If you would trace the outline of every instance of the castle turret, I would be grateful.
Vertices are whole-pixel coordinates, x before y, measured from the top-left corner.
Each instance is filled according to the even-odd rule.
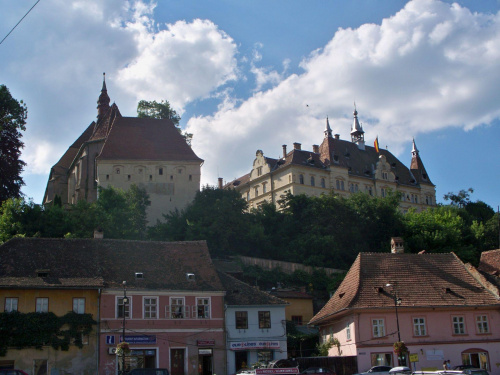
[[[412,149],[412,158],[410,168],[411,172],[415,178],[416,182],[420,183],[424,182],[431,183],[426,171],[423,163],[419,155],[419,150],[418,150],[414,139],[413,138]]]
[[[102,117],[109,109],[110,107],[109,102],[110,104],[110,99],[107,93],[107,90],[105,80],[105,73],[103,73],[103,85],[101,91],[101,93],[97,102],[98,106],[97,107],[98,113],[97,117],[98,119]]]
[[[354,118],[352,127],[351,128],[351,139],[353,143],[357,144],[359,149],[364,150],[365,150],[364,133],[362,127],[359,122],[358,117],[357,118],[358,113],[355,106],[355,108],[353,114]]]

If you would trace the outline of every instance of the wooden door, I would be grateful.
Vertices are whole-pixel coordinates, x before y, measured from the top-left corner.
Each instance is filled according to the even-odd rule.
[[[183,349],[171,349],[170,353],[171,357],[171,375],[184,375],[185,350]]]

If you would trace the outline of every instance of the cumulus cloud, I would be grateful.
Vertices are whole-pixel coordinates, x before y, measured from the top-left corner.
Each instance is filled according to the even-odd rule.
[[[179,21],[174,24],[166,25],[166,30],[155,32],[148,28],[142,28],[137,31],[136,39],[140,41],[139,46],[140,50],[138,56],[129,65],[118,72],[118,84],[124,90],[134,95],[138,99],[153,100],[151,99],[165,98],[169,100],[172,106],[181,112],[183,107],[193,100],[207,97],[213,90],[231,80],[236,79],[236,46],[232,38],[222,31],[211,21],[197,19],[190,23]]]
[[[255,151],[261,148],[268,157],[278,157],[283,143],[301,142],[305,150],[322,141],[325,119],[328,114],[332,128],[344,139],[348,139],[352,118],[353,102],[356,101],[369,145],[378,133],[380,142],[398,156],[407,141],[419,134],[449,127],[460,127],[467,130],[488,123],[500,116],[497,91],[500,84],[500,71],[498,65],[500,50],[500,14],[471,13],[467,8],[434,0],[415,0],[407,3],[401,11],[377,24],[365,24],[356,29],[339,29],[324,48],[314,51],[300,63],[305,72],[282,79],[256,69],[258,85],[273,79],[280,84],[264,92],[258,92],[237,107],[223,107],[214,115],[189,119],[188,130],[194,134],[193,147],[206,160],[203,170],[203,178],[206,183],[215,183],[217,170],[227,181],[249,172]]]

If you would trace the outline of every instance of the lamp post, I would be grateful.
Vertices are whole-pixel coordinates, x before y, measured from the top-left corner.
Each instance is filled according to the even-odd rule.
[[[397,293],[397,289],[392,284],[388,283],[387,285],[386,283],[386,287],[392,287],[394,291],[394,294],[391,294],[392,299],[393,297],[395,310],[397,327],[398,342],[401,342],[400,331],[398,313],[398,307],[401,303],[402,302],[401,298],[398,298]],[[398,363],[399,361],[400,357],[399,355],[398,358]],[[404,359],[406,365],[406,358],[405,360]]]
[[[126,295],[126,281],[123,281],[123,315],[122,336],[122,342],[126,342],[125,338],[125,334],[126,314],[126,306],[128,303],[128,299]],[[122,372],[121,370],[122,375],[125,375],[125,353],[122,353]]]

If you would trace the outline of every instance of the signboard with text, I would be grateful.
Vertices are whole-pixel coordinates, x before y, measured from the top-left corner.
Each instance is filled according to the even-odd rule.
[[[292,374],[296,374],[300,373],[298,367],[293,367],[291,368],[264,368],[260,368],[256,369],[256,375],[278,375]]]
[[[156,344],[156,336],[154,335],[142,335],[132,336],[126,335],[124,340],[130,344]],[[123,336],[121,334],[120,336],[120,342],[124,341],[123,340]]]
[[[229,345],[230,350],[235,350],[256,349],[280,349],[280,342],[278,341],[245,341],[243,342],[231,342]]]
[[[417,353],[414,353],[409,355],[410,362],[419,362],[419,358]]]

